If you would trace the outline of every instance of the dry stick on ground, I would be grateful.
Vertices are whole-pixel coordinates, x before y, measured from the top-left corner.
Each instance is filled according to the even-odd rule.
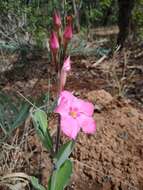
[[[107,58],[107,55],[103,55],[97,62],[90,66],[91,68],[95,68],[96,67]]]
[[[16,138],[15,143],[13,141],[11,145],[4,143],[2,149],[3,149],[1,153],[3,155],[3,159],[1,160],[3,164],[2,168],[1,168],[4,173],[9,173],[7,172],[11,173],[14,169],[20,167],[18,166],[22,167],[23,163],[23,160],[20,160],[21,156],[21,146],[17,144],[17,140]],[[17,137],[17,134],[16,135]]]
[[[108,58],[108,55],[103,55],[97,62],[90,66],[90,68],[95,68],[96,67],[106,59]],[[116,53],[120,50],[120,46],[121,45],[117,46],[114,52],[114,54],[118,54]]]
[[[16,185],[17,185],[19,180],[20,183],[22,187],[24,184],[24,187],[27,186],[29,190],[30,190],[29,182],[30,180],[30,176],[28,176],[28,175],[24,173],[18,172],[19,173],[14,173],[8,174],[4,176],[0,176],[0,185],[2,186],[6,186],[10,188],[11,189],[17,189]],[[16,184],[14,186],[13,182],[15,181]]]
[[[136,66],[132,65],[134,66],[127,66],[127,69],[132,69],[135,70],[133,69],[140,70],[142,73],[143,71],[143,66]]]

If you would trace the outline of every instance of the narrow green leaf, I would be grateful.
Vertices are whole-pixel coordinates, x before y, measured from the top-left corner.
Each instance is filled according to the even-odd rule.
[[[0,93],[0,102],[4,105],[10,106],[9,107],[9,109],[13,111],[15,115],[20,111],[18,110],[16,105],[14,103],[11,97],[7,95],[4,93]]]
[[[23,102],[20,101],[19,98],[14,95],[10,96],[2,92],[0,92],[0,128],[2,129],[2,133],[0,135],[0,143],[4,142],[6,139],[7,138],[12,134],[13,130],[21,126],[21,125],[26,119],[29,114],[29,107],[30,107],[27,103]]]
[[[49,112],[52,113],[56,107],[57,105],[57,99],[54,101],[53,101],[50,107]]]
[[[67,144],[62,145],[57,154],[54,158],[55,167],[58,168],[66,161],[64,160],[67,160],[71,153],[73,149],[73,147],[75,143],[74,141],[70,141],[66,143]]]
[[[47,148],[49,151],[52,147],[51,142],[50,143],[49,138],[46,138],[45,135],[41,129],[36,126],[36,123],[37,122],[33,121],[34,127],[35,125],[36,132],[43,144],[45,148]]]
[[[48,185],[47,190],[51,190],[51,182],[52,176],[50,176],[50,178],[48,182]]]
[[[48,148],[46,149],[51,150],[53,146],[52,139],[48,129],[47,118],[47,116],[45,112],[41,110],[37,110],[37,112],[36,110],[32,116],[34,126],[36,130],[37,134],[40,138],[45,148]]]
[[[48,127],[47,120],[47,116],[45,112],[41,110],[36,110],[34,114],[34,117],[36,121],[39,125],[43,132],[45,133]]]
[[[31,180],[30,178],[32,186],[37,190],[46,190],[46,188],[40,184],[39,183],[38,179],[36,177],[32,176],[31,175]]]
[[[72,162],[70,160],[66,160],[61,166],[60,168],[54,171],[50,181],[49,182],[48,190],[64,190],[64,189],[68,183],[72,173]]]
[[[17,115],[16,119],[12,125],[11,128],[14,129],[18,127],[27,117],[29,113],[29,105],[24,103],[21,107],[21,109]]]

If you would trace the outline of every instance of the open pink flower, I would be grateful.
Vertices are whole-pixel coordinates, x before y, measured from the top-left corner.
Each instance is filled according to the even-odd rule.
[[[61,118],[61,129],[63,132],[65,134],[72,139],[75,139],[77,135],[81,128],[85,133],[93,134],[96,130],[96,125],[94,120],[92,117],[94,109],[94,107],[92,103],[84,101],[73,96],[71,92],[67,91],[62,91],[60,95],[57,108],[56,107],[55,112],[60,114]]]
[[[56,53],[59,48],[59,44],[57,36],[55,32],[52,32],[50,39],[50,47],[52,52],[55,53]]]
[[[61,27],[61,18],[59,12],[57,12],[55,11],[53,16],[53,20],[55,28],[58,29]]]

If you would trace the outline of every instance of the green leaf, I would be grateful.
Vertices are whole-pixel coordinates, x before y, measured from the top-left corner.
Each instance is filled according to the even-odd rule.
[[[47,120],[47,116],[45,112],[41,110],[40,111],[39,109],[35,111],[34,116],[35,120],[42,130],[43,132],[47,132],[46,131],[48,127]]]
[[[32,186],[37,190],[46,190],[46,188],[40,184],[39,183],[38,179],[36,177],[32,176],[31,175],[31,180],[30,178]]]
[[[21,101],[15,94],[11,94],[11,95],[1,92],[0,93],[0,128],[2,131],[0,134],[0,143],[4,142],[11,134],[13,131],[15,129],[21,126],[21,124],[25,121],[29,114],[29,108],[30,106],[26,103]]]
[[[58,168],[66,161],[64,160],[67,160],[71,153],[73,149],[73,147],[75,143],[75,141],[70,141],[66,143],[67,144],[62,145],[58,152],[54,158],[55,167]]]
[[[51,190],[51,182],[52,176],[50,176],[50,178],[48,182],[48,185],[47,190]]]
[[[40,138],[45,148],[48,148],[46,149],[51,150],[53,146],[52,139],[48,129],[47,116],[45,112],[41,110],[36,110],[32,116],[34,126],[36,130],[37,134]]]
[[[50,181],[49,179],[48,190],[64,190],[65,186],[67,185],[72,173],[72,162],[70,160],[66,160],[61,166],[60,168],[54,171],[52,176],[51,179]]]
[[[22,104],[21,108],[18,114],[17,115],[16,119],[12,125],[11,128],[14,129],[18,127],[27,117],[29,113],[29,105],[24,103],[25,104]]]

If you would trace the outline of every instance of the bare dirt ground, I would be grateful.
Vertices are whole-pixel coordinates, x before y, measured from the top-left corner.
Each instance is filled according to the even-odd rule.
[[[74,154],[74,158],[77,160],[75,164],[75,176],[76,189],[88,189],[95,190],[101,189],[105,190],[116,189],[124,189],[122,190],[131,189],[143,189],[143,145],[143,130],[142,126],[143,118],[143,114],[139,111],[134,108],[127,103],[121,102],[116,101],[118,100],[111,100],[110,96],[103,91],[94,91],[88,93],[87,97],[97,104],[103,106],[100,113],[95,112],[95,117],[97,124],[97,131],[95,136],[86,136],[82,134],[80,135]],[[97,101],[96,103],[95,98]]]
[[[132,59],[131,54],[128,58],[128,51],[125,55],[123,52],[113,58],[106,60],[96,68],[89,68],[90,65],[96,62],[96,58],[80,56],[72,57],[72,71],[68,79],[66,89],[73,91],[78,96],[89,100],[93,102],[95,106],[95,112],[94,117],[97,124],[97,130],[95,134],[91,136],[80,133],[72,157],[74,165],[74,172],[72,177],[70,186],[67,188],[70,190],[128,190],[143,190],[143,107],[142,84],[143,79],[142,70],[141,70],[143,58],[136,59]],[[41,96],[41,94],[45,93],[50,89],[53,93],[55,90],[55,76],[50,74],[50,67],[45,57],[39,57],[36,59],[30,59],[29,63],[22,68],[18,67],[6,72],[1,75],[0,89],[7,92],[11,91],[16,92],[18,91],[26,97],[31,97],[36,98]],[[3,167],[2,174],[19,171],[29,173],[27,174],[38,176],[43,184],[46,184],[51,168],[51,164],[48,157],[48,153],[43,150],[35,133],[31,126],[30,121],[28,121],[23,127],[26,132],[26,136],[22,137],[25,139],[21,149],[15,154],[10,155],[11,160],[17,158],[18,163],[21,160],[20,164],[14,165],[16,166],[9,171],[9,167]],[[16,132],[17,146],[21,138],[21,133],[18,128]],[[53,130],[56,121],[52,120],[51,130]],[[51,83],[49,87],[49,77],[51,79]],[[10,160],[6,162],[9,164]]]

